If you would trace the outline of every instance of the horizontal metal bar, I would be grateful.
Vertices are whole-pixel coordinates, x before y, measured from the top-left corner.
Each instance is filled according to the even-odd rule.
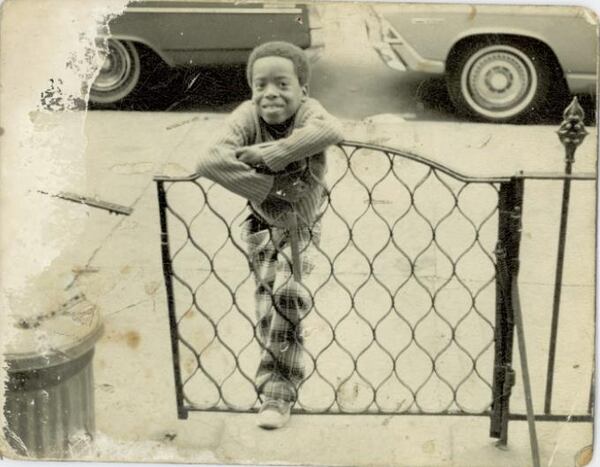
[[[358,149],[362,148],[402,157],[424,164],[440,171],[458,180],[468,183],[504,183],[508,182],[512,179],[563,180],[569,179],[576,180],[596,180],[597,174],[589,172],[569,175],[557,172],[526,172],[520,171],[512,176],[496,176],[484,177],[467,175],[456,171],[438,162],[417,154],[385,146],[355,141],[344,141],[336,145],[343,149],[344,146]],[[181,177],[170,177],[162,175],[158,175],[154,177],[154,181],[168,181],[172,182],[181,181],[193,181],[200,177],[196,174]]]
[[[292,414],[305,415],[324,415],[328,416],[333,415],[364,416],[389,416],[393,415],[402,416],[406,415],[409,416],[490,416],[490,412],[477,413],[455,412],[424,413],[420,412],[392,412],[388,411],[368,412],[317,412],[307,411],[303,409],[292,409]],[[230,409],[215,408],[207,409],[202,409],[186,406],[185,409],[190,412],[212,412],[227,413],[248,414],[257,413],[258,409],[242,410],[238,411]]]
[[[535,421],[564,422],[593,422],[593,415],[578,415],[556,414],[540,414],[535,416]],[[527,420],[526,414],[512,414],[509,416],[510,420],[521,421]]]
[[[300,415],[353,416],[436,416],[485,417],[490,417],[490,411],[479,413],[453,412],[428,413],[416,412],[391,412],[387,411],[373,412],[311,412],[301,409],[292,409],[292,414]],[[578,415],[552,414],[548,415],[540,414],[535,416],[535,421],[553,421],[576,422],[593,422],[593,415]],[[239,411],[228,409],[220,409],[216,408],[208,409],[200,409],[187,406],[183,408],[188,412],[234,413],[239,414],[253,414],[257,413],[258,409]],[[509,415],[510,420],[525,421],[527,416],[523,414],[518,413]]]
[[[518,172],[515,176],[515,178],[530,179],[553,180],[583,180],[592,181],[597,179],[597,174],[589,172],[585,172],[572,174],[567,174],[559,172]]]

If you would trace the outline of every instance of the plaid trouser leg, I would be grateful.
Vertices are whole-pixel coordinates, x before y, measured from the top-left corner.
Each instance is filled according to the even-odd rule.
[[[255,294],[256,302],[258,337],[262,348],[261,359],[256,378],[256,386],[263,399],[280,399],[292,402],[296,400],[296,390],[304,376],[303,353],[303,340],[301,332],[301,321],[312,308],[312,298],[308,289],[302,284],[295,281],[292,274],[291,261],[291,249],[286,232],[282,229],[274,228],[269,231],[263,231],[249,235],[248,242],[250,259],[257,286]],[[299,245],[303,278],[312,269],[309,248],[318,241],[317,235],[312,235],[317,229],[304,229],[299,232]]]

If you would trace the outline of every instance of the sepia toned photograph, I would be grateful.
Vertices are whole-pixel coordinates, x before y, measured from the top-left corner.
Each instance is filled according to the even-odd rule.
[[[598,462],[594,453],[598,124],[597,119],[599,17],[590,6],[452,3],[153,0],[5,0],[0,5],[0,151],[1,237],[0,390],[0,458],[16,461],[54,461],[274,465],[438,467],[580,467]]]

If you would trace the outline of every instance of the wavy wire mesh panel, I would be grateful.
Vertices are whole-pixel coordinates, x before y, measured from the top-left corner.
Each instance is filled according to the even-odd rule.
[[[323,210],[321,244],[313,258],[315,267],[305,284],[313,295],[314,306],[302,322],[306,369],[295,410],[300,412],[387,413],[481,413],[489,411],[494,351],[495,275],[494,254],[498,225],[498,187],[492,183],[466,183],[443,173],[440,169],[388,151],[346,144],[329,149],[327,181],[330,193]],[[202,179],[194,181],[165,182],[176,322],[184,400],[187,410],[251,411],[259,405],[253,380],[261,351],[255,335],[254,286],[239,226],[248,214],[245,201],[213,183]]]

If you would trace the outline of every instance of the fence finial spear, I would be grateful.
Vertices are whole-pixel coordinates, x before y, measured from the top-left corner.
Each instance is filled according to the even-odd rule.
[[[563,120],[560,127],[557,132],[560,140],[566,150],[566,157],[568,162],[574,162],[574,157],[575,151],[588,133],[585,128],[584,123],[585,112],[579,103],[577,97],[574,97],[572,101],[565,109],[563,113]]]

